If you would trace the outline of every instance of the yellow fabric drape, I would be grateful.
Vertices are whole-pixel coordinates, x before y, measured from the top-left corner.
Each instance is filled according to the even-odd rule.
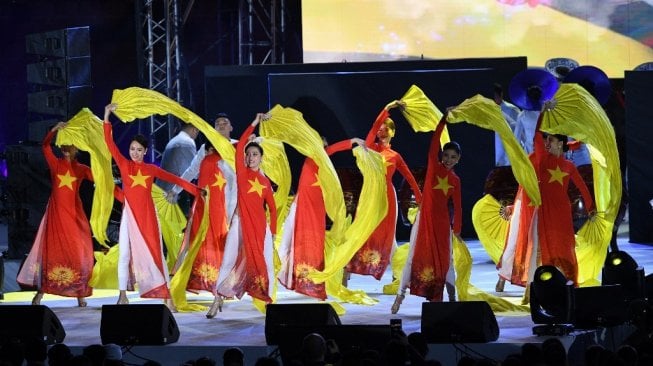
[[[417,85],[411,85],[408,90],[401,99],[405,104],[405,107],[401,109],[403,115],[409,123],[415,132],[423,132],[434,131],[437,124],[442,117],[442,113],[424,93]]]
[[[331,231],[340,235],[344,234],[346,213],[346,209],[343,192],[336,171],[323,146],[322,140],[318,133],[308,125],[300,112],[291,108],[287,108],[277,105],[269,111],[270,119],[260,124],[260,134],[265,138],[272,138],[289,144],[299,152],[314,161],[318,167],[318,179],[322,190],[327,214],[333,223]]]
[[[326,211],[333,223],[325,240],[332,243],[341,243],[344,239],[346,231],[351,224],[346,215],[343,192],[336,172],[329,157],[323,147],[322,139],[316,131],[308,125],[299,111],[277,105],[269,112],[270,118],[260,124],[260,132],[265,141],[272,139],[287,143],[298,151],[314,161],[318,166],[318,179],[323,192]],[[344,301],[362,304],[372,304],[377,302],[370,298],[362,291],[354,291],[342,286],[340,279],[336,274],[328,280],[326,286],[328,294]],[[280,215],[279,223],[283,223],[285,216]],[[344,313],[344,308],[335,310]],[[355,238],[361,238],[359,233]],[[343,244],[333,244],[334,247]],[[329,256],[325,252],[325,257]]]
[[[340,272],[360,248],[385,216],[388,209],[388,201],[382,198],[386,196],[385,167],[381,155],[374,151],[357,146],[353,151],[359,169],[364,177],[355,219],[345,232],[343,242],[336,242],[327,239],[325,250],[325,270],[312,272],[307,276],[317,283],[321,283]]]
[[[201,223],[199,228],[194,238],[191,238],[191,242],[188,251],[183,259],[182,264],[173,276],[170,282],[170,293],[176,308],[180,312],[186,312],[205,311],[207,307],[197,304],[189,304],[186,295],[186,287],[188,283],[197,254],[205,238],[209,223],[208,220],[209,205],[205,204],[202,214]],[[208,204],[209,200],[208,191],[206,197],[199,197],[195,199],[204,199]]]
[[[403,270],[405,263],[406,263],[410,246],[410,243],[406,243],[402,245],[398,245],[393,254],[391,260],[391,265],[392,275],[394,279],[393,281],[383,286],[383,294],[390,295],[395,295],[399,292],[400,280],[402,278]]]
[[[113,198],[114,182],[111,167],[111,156],[104,141],[103,134],[102,121],[87,108],[84,108],[68,121],[66,128],[59,130],[56,137],[56,145],[74,145],[81,150],[89,152],[94,183],[93,205],[89,221],[94,235],[100,245],[108,248],[106,231],[114,202]]]
[[[467,99],[450,111],[447,116],[447,122],[452,123],[466,122],[477,126],[497,132],[502,141],[512,166],[512,170],[516,179],[522,186],[534,205],[541,205],[541,200],[536,173],[528,157],[522,147],[520,146],[508,124],[502,114],[499,106],[493,101],[480,95],[475,96]]]
[[[278,234],[289,211],[288,199],[290,191],[292,177],[289,162],[282,142],[271,138],[265,138],[259,143],[264,151],[264,157],[261,162],[261,169],[268,178],[278,186],[273,195],[277,212],[277,226],[276,231]]]
[[[166,194],[157,184],[153,184],[151,193],[158,217],[162,236],[167,249],[166,263],[169,270],[175,265],[184,235],[183,232],[187,224],[187,220],[185,215],[178,204],[169,202],[166,198]]]
[[[96,251],[94,253],[95,262],[90,280],[89,281],[89,285],[95,289],[119,289],[118,280],[118,270],[117,272],[119,257],[119,245],[117,244],[109,248],[108,252]]]
[[[158,92],[152,90],[136,87],[132,87],[122,90],[117,89],[113,91],[112,102],[117,104],[117,108],[114,113],[124,122],[130,122],[136,119],[149,117],[156,114],[162,115],[171,114],[183,121],[192,125],[199,129],[206,137],[225,161],[227,161],[230,166],[235,169],[234,161],[235,149],[229,140],[217,132],[212,125],[209,124],[196,114],[182,106],[177,102]]]
[[[454,236],[452,236],[453,253],[456,276],[455,286],[459,301],[486,301],[490,306],[494,312],[516,312],[521,313],[516,315],[523,315],[523,312],[529,312],[530,307],[526,305],[521,305],[515,304],[503,298],[492,295],[481,290],[474,286],[470,283],[472,263],[472,259],[468,249],[465,243]]]
[[[556,93],[552,102],[546,104],[544,109],[541,130],[550,133],[567,135],[588,145],[592,162],[594,190],[594,197],[597,214],[585,223],[576,235],[576,250],[579,268],[579,285],[584,286],[597,285],[612,233],[613,224],[619,207],[622,187],[620,165],[614,131],[604,110],[592,95],[578,84],[562,84]]]

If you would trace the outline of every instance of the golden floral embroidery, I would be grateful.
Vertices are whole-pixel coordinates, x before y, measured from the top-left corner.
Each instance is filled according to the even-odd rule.
[[[254,279],[254,283],[256,287],[257,287],[262,291],[267,293],[268,288],[267,283],[267,278],[266,280],[265,276],[259,275]]]
[[[295,276],[298,282],[312,282],[311,280],[307,278],[309,272],[310,272],[315,269],[315,267],[309,264],[305,263],[300,263],[295,266]]]
[[[55,283],[58,286],[66,286],[80,280],[80,274],[73,269],[65,266],[58,265],[51,269],[47,274],[48,281]]]
[[[378,251],[370,249],[366,249],[361,253],[360,254],[359,253],[361,262],[362,262],[369,265],[378,266],[380,263],[381,259],[381,255]]]
[[[193,273],[204,281],[208,283],[216,283],[218,276],[218,268],[208,263],[204,262],[193,270]]]
[[[419,273],[418,277],[421,282],[426,283],[433,283],[435,279],[435,276],[433,267],[427,267],[422,269]]]

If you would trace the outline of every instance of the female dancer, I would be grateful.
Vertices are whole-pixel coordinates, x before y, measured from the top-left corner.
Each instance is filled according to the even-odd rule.
[[[136,281],[138,284],[141,297],[150,298],[163,298],[168,306],[174,310],[169,291],[169,278],[166,264],[163,256],[161,234],[151,193],[154,178],[159,178],[180,186],[190,193],[196,196],[201,193],[200,188],[152,164],[144,163],[143,159],[147,151],[148,143],[144,136],[138,135],[134,136],[129,146],[129,153],[131,160],[127,159],[121,154],[112,137],[112,127],[109,121],[110,114],[116,110],[117,105],[112,103],[105,107],[104,124],[104,138],[109,150],[119,169],[123,181],[124,203],[119,236],[119,258],[118,269],[119,295],[118,304],[128,304],[126,293],[130,277],[130,263]]]
[[[575,240],[570,199],[567,192],[570,179],[579,190],[588,212],[593,212],[593,201],[588,189],[573,163],[563,157],[568,148],[566,135],[544,135],[538,132],[535,136],[534,151],[530,158],[537,174],[542,201],[540,207],[532,207],[528,197],[520,187],[513,207],[505,214],[512,214],[510,223],[511,227],[500,265],[499,275],[517,285],[526,286],[532,279],[536,264],[553,265],[560,269],[567,278],[577,284],[578,268],[575,251]],[[523,302],[527,303],[529,299],[528,286]],[[542,116],[538,122],[538,131]]]
[[[396,193],[392,182],[392,178],[396,170],[400,172],[409,184],[414,194],[417,204],[421,203],[421,193],[418,185],[408,167],[399,153],[391,149],[390,141],[395,134],[395,125],[393,120],[389,118],[389,110],[402,105],[402,101],[394,101],[388,104],[378,116],[367,136],[365,142],[368,147],[378,152],[382,155],[386,165],[386,176],[388,211],[386,216],[366,242],[358,251],[346,267],[348,272],[366,275],[372,275],[379,281],[390,262],[390,258],[396,244],[395,238],[397,215],[397,204]]]
[[[305,276],[313,269],[324,270],[325,224],[326,211],[322,189],[317,178],[319,167],[312,159],[306,158],[300,176],[296,195],[288,216],[284,225],[284,237],[280,246],[280,255],[282,262],[282,268],[278,276],[282,284],[287,288],[303,294],[323,300],[326,299],[325,283],[316,284]],[[365,142],[359,138],[352,138],[325,147],[326,153],[331,155],[337,152],[351,149],[354,143],[363,146]]]
[[[204,210],[203,205],[208,204],[208,225],[205,237],[194,260],[186,288],[191,291],[211,291],[214,295],[214,301],[209,312],[214,317],[217,310],[221,311],[223,299],[216,291],[216,284],[221,263],[228,229],[225,191],[227,187],[227,181],[220,164],[223,160],[211,144],[207,141],[200,151],[205,151],[205,154],[198,152],[200,160],[197,184],[208,192],[208,202],[198,205],[191,225],[190,238],[194,237],[199,230],[201,223],[201,217]]]
[[[410,287],[411,294],[424,297],[430,301],[442,301],[444,287],[446,286],[450,301],[455,301],[455,276],[451,254],[451,231],[455,236],[460,237],[462,215],[461,208],[461,189],[460,180],[452,168],[460,161],[461,153],[460,146],[455,142],[447,142],[440,153],[440,137],[446,124],[444,116],[436,128],[432,138],[429,154],[429,160],[424,185],[423,199],[419,214],[411,233],[410,248],[408,258],[402,276],[399,291],[391,310],[393,314],[397,312],[405,296],[406,287]],[[453,204],[453,220],[451,219],[450,200]]]
[[[277,213],[270,181],[261,171],[260,166],[263,155],[263,148],[257,143],[248,141],[255,128],[263,119],[265,115],[259,113],[254,120],[243,133],[236,148],[237,203],[237,213],[232,219],[227,238],[227,242],[217,285],[217,293],[226,297],[235,296],[239,298],[246,292],[255,299],[268,303],[272,301],[270,296],[274,278],[273,257],[273,244],[277,223]],[[267,222],[265,204],[269,211],[269,226]],[[207,317],[211,317],[211,309]]]
[[[63,296],[77,297],[79,307],[87,306],[85,297],[92,295],[92,289],[88,284],[93,268],[93,245],[90,227],[79,196],[79,188],[83,179],[93,181],[90,168],[77,162],[76,157],[78,149],[72,145],[61,146],[63,157],[57,158],[52,151],[50,144],[56,132],[66,127],[68,123],[58,122],[43,139],[42,150],[50,170],[52,185],[52,191],[32,248],[17,278],[17,283],[37,287],[37,292],[32,301],[32,305],[39,305],[44,293],[48,293]]]

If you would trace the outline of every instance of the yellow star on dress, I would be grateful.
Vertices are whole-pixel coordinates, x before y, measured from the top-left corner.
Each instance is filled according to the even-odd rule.
[[[569,174],[561,170],[559,166],[558,167],[557,165],[555,170],[551,169],[547,169],[551,176],[548,182],[549,183],[551,183],[555,181],[559,183],[561,185],[563,185],[563,180],[565,176],[569,175]]]
[[[248,181],[251,185],[251,186],[247,193],[257,192],[256,193],[260,196],[258,197],[262,197],[263,190],[265,189],[265,186],[261,184],[258,180],[258,178],[253,179],[255,180],[248,180]]]
[[[136,175],[129,175],[129,176],[132,180],[132,182],[131,187],[140,186],[147,188],[147,180],[151,177],[146,175],[142,175],[141,170],[139,169]]]
[[[65,186],[73,190],[73,186],[72,185],[77,179],[75,176],[71,175],[69,170],[68,169],[64,175],[58,174],[57,175],[60,181],[59,182],[58,188],[64,187]]]
[[[220,188],[222,190],[226,182],[226,180],[221,173],[218,173],[214,174],[216,179],[212,186],[216,186]]]
[[[448,175],[443,178],[437,176],[438,184],[432,188],[434,189],[438,189],[442,190],[445,196],[448,194],[448,190],[453,188],[453,186],[449,184],[448,179]]]

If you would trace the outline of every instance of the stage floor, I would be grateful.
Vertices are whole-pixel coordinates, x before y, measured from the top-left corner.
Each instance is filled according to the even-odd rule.
[[[239,300],[226,301],[222,311],[213,319],[207,319],[204,312],[174,314],[181,334],[178,342],[162,347],[136,347],[131,351],[142,357],[166,360],[165,365],[171,365],[205,355],[219,359],[222,351],[229,346],[238,346],[248,351],[248,364],[253,364],[256,358],[270,353],[275,349],[265,344],[265,316],[255,309],[249,297]],[[371,306],[342,303],[347,313],[340,316],[341,324],[388,324],[393,317],[402,319],[403,329],[407,334],[420,330],[422,297],[407,295],[398,314],[393,315],[389,312],[395,296],[382,294],[382,286],[392,280],[389,270],[379,282],[368,276],[353,275],[348,286],[353,289],[362,289],[379,302]],[[64,343],[77,349],[90,344],[101,343],[100,334],[101,306],[105,304],[116,304],[117,290],[96,290],[93,297],[88,299],[88,308],[77,308],[76,299],[45,295],[41,304],[50,307],[60,320],[66,332]],[[500,330],[498,341],[484,344],[448,345],[432,345],[430,355],[446,364],[453,362],[466,352],[477,353],[496,359],[502,358],[511,353],[518,352],[521,345],[527,342],[541,343],[543,338],[532,335],[533,324],[528,313],[495,313]],[[467,243],[474,262],[471,283],[482,290],[493,293],[497,277],[494,265],[478,241],[469,239]],[[629,253],[647,273],[653,269],[653,246],[627,243],[627,235],[621,234],[619,240],[619,248]],[[1,305],[29,304],[34,292],[5,292]],[[278,295],[278,303],[316,303],[311,298],[280,288]],[[523,294],[522,288],[506,284],[505,291],[499,295],[517,303]],[[212,299],[208,294],[189,295],[189,301],[209,306]],[[587,333],[572,334],[561,338],[569,349],[578,338],[588,339]],[[129,294],[131,304],[160,304],[162,301],[140,299],[136,293]],[[15,276],[17,261],[5,261],[5,273],[7,277]]]

